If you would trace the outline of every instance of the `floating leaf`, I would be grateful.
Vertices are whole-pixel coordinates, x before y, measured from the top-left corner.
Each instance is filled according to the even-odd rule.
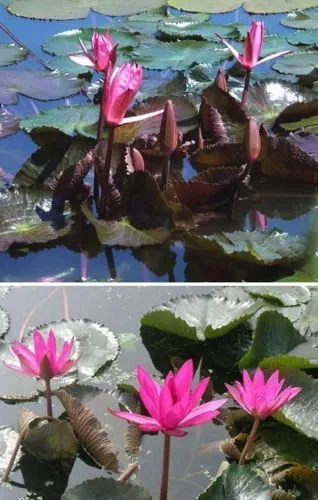
[[[98,465],[116,472],[118,468],[118,465],[116,456],[112,450],[112,444],[104,428],[94,415],[90,409],[81,404],[79,400],[69,395],[61,389],[57,394],[65,409],[74,431],[77,437],[85,450],[89,455]]]
[[[88,49],[91,49],[91,40],[93,32],[95,31],[102,34],[107,30],[111,35],[118,46],[117,52],[130,50],[139,44],[138,38],[133,34],[126,30],[115,29],[108,26],[101,27],[99,25],[98,28],[92,28],[82,27],[58,33],[49,38],[42,46],[43,50],[53,55],[62,56],[70,54],[83,53],[79,42],[79,38]]]
[[[247,293],[251,294],[253,296],[271,300],[278,301],[281,305],[289,307],[308,303],[311,297],[311,292],[307,287],[303,286],[294,287],[274,286],[276,287],[270,286],[255,287],[251,286],[246,289]]]
[[[318,42],[317,37],[317,31],[315,30],[307,30],[305,31],[297,31],[290,34],[287,39],[290,44],[297,45],[310,45],[313,47],[317,47]]]
[[[299,101],[284,108],[276,119],[275,126],[279,125],[288,130],[295,130],[299,129],[304,130],[306,124],[310,125],[311,118],[312,120],[312,126],[317,122],[318,108],[318,99],[313,99],[309,100],[297,99]]]
[[[170,6],[187,11],[194,12],[201,12],[214,13],[229,12],[240,7],[242,4],[242,0],[196,0],[196,3],[192,0],[168,0],[167,2]]]
[[[318,439],[318,402],[317,397],[318,381],[305,373],[298,370],[291,370],[283,374],[286,385],[302,387],[302,391],[298,394],[296,398],[284,405],[279,412],[275,413],[274,417],[283,423],[297,430],[308,437]]]
[[[78,442],[75,436],[71,424],[65,420],[55,420],[45,422],[27,409],[21,408],[19,412],[19,425],[20,431],[27,429],[23,440],[23,444],[30,453],[40,460],[50,461],[53,460],[64,460],[76,455],[78,450]]]
[[[0,43],[0,67],[3,66],[7,66],[18,62],[22,60],[27,57],[28,54],[25,49],[14,44],[6,44]]]
[[[61,500],[87,500],[89,497],[89,500],[122,500],[126,499],[135,500],[151,500],[151,497],[149,493],[141,487],[128,482],[123,483],[119,482],[112,478],[107,478],[102,477],[90,480],[89,480],[69,490],[63,495]]]
[[[167,333],[192,339],[201,340],[218,337],[224,335],[238,325],[244,322],[257,311],[259,304],[252,299],[244,300],[226,297],[217,293],[209,295],[197,295],[189,296],[173,299],[166,303],[156,307],[142,317],[141,322],[142,326],[153,327]]]
[[[211,24],[208,19],[201,22],[196,20],[192,20],[190,14],[187,15],[190,17],[182,16],[179,20],[179,17],[169,18],[158,23],[158,28],[161,38],[168,40],[192,39],[196,40],[219,41],[219,39],[216,34],[217,33],[222,37],[236,39],[240,38],[243,30],[247,30],[247,26],[234,24]]]
[[[0,104],[15,104],[18,100],[18,94],[22,94],[28,97],[44,101],[64,98],[78,93],[83,86],[84,80],[55,73],[31,70],[1,70],[0,93]]]
[[[74,336],[75,340],[74,358],[80,356],[76,366],[78,373],[78,378],[80,382],[92,377],[116,359],[119,349],[118,341],[115,335],[106,327],[98,323],[89,320],[77,319],[63,320],[59,322],[52,322],[48,324],[37,326],[36,329],[42,332],[46,332],[52,329],[54,331],[58,344],[62,345],[63,341],[70,341]],[[31,337],[33,330],[30,329],[24,336],[22,341],[28,344],[31,344]],[[62,376],[55,380],[63,380]]]
[[[6,470],[14,451],[17,441],[19,437],[18,433],[10,426],[0,426],[0,477],[3,476]],[[20,449],[14,462],[14,469],[21,457],[21,451]]]
[[[4,309],[0,308],[0,337],[3,337],[7,332],[9,328],[9,318],[7,313]]]
[[[306,12],[299,10],[295,10],[287,15],[287,16],[280,21],[282,25],[292,28],[309,30],[313,29],[317,29],[318,17],[318,12],[314,11]]]
[[[5,111],[0,112],[0,137],[5,137],[12,134],[16,133],[19,128],[19,118],[5,110]]]
[[[293,54],[287,55],[285,57],[281,58],[274,63],[273,68],[277,71],[281,73],[293,74],[298,76],[303,75],[308,75],[318,67],[318,52],[309,51],[305,52],[297,52]]]
[[[213,481],[211,485],[202,494],[197,497],[197,500],[231,500],[235,498],[237,500],[268,500],[272,499],[272,491],[270,486],[257,472],[254,468],[248,465],[241,466],[233,462],[223,473],[223,474]]]
[[[119,221],[108,221],[94,218],[94,217],[87,205],[82,205],[82,210],[87,219],[91,222],[95,228],[99,241],[104,245],[110,246],[135,247],[139,247],[143,245],[156,245],[164,243],[170,236],[170,230],[164,227],[146,230],[141,230],[134,227],[129,223],[127,219],[122,219]]]
[[[240,367],[245,368],[250,367],[255,368],[259,365],[264,368],[276,369],[279,368],[297,368],[308,369],[318,367],[318,349],[315,349],[299,332],[290,321],[278,312],[272,311],[266,311],[258,318],[252,345],[249,351],[244,355],[240,361]]]
[[[42,220],[37,212],[37,206],[45,212],[50,210],[52,203],[52,192],[48,191],[29,191],[24,189],[0,190],[0,251],[6,251],[12,244],[40,244],[59,239],[67,234],[71,231],[71,222],[69,208],[65,213],[65,218],[62,213],[54,220]]]
[[[226,255],[234,259],[260,265],[275,265],[273,264],[288,265],[294,261],[300,260],[304,256],[305,250],[305,240],[298,236],[292,236],[287,233],[281,233],[274,231],[269,233],[265,232],[252,231],[252,232],[236,231],[232,233],[225,233],[209,236],[198,236],[192,233],[186,233],[184,237],[187,245],[193,248],[204,250],[222,256]]]

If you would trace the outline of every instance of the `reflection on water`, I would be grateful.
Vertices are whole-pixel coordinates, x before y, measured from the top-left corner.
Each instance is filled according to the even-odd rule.
[[[154,375],[158,373],[152,365],[148,352],[140,341],[139,330],[141,316],[152,307],[179,295],[208,292],[211,287],[157,287],[88,287],[48,287],[15,287],[1,301],[1,306],[8,311],[11,322],[9,332],[6,336],[6,340],[12,340],[32,326],[60,320],[64,317],[77,318],[87,318],[105,325],[121,338],[122,333],[130,333],[136,335],[136,340],[122,347],[117,370],[123,372],[128,378],[135,368],[137,363],[141,363]],[[226,432],[222,426],[204,426],[191,429],[187,437],[173,440],[172,455],[172,464],[171,499],[193,500],[198,493],[208,482],[208,478],[215,473],[222,456],[218,448],[217,441],[224,438]],[[162,440],[161,436],[145,436],[140,454],[140,469],[137,475],[138,481],[146,487],[155,499],[158,491]],[[123,437],[127,428],[125,423],[114,418],[108,419],[104,415],[108,407],[115,404],[114,398],[106,395],[96,397],[91,406],[103,423],[110,424],[113,429],[113,435],[117,446],[123,445]],[[30,470],[30,464],[26,464],[24,479],[19,470],[11,476],[21,487],[15,486],[11,489],[1,488],[0,498],[4,500],[16,500],[18,496],[25,498],[26,491],[22,488],[25,481],[29,484],[39,480],[37,466]],[[101,471],[77,459],[70,477],[69,486],[74,486],[86,479],[107,475],[107,471]],[[18,406],[1,403],[1,420],[0,425],[11,424],[15,425]],[[45,410],[41,400],[39,403],[26,403],[22,405],[40,414]],[[103,389],[112,386],[110,381],[99,386]],[[54,411],[58,414],[59,405],[55,402]],[[44,497],[48,499],[59,498],[54,495]],[[47,480],[53,479],[48,475]]]

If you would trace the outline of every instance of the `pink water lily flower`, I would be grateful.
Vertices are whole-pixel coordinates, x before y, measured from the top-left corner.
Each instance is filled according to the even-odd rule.
[[[109,64],[114,65],[117,58],[116,50],[117,46],[110,34],[106,31],[103,35],[95,31],[92,33],[91,45],[92,49],[89,52],[80,38],[79,41],[85,55],[73,55],[69,56],[75,63],[93,68],[99,72],[103,72],[107,71]]]
[[[203,424],[217,417],[219,413],[218,409],[228,400],[221,399],[198,405],[209,383],[209,377],[202,379],[196,387],[191,391],[191,386],[193,381],[194,371],[192,360],[188,360],[182,366],[175,375],[171,371],[165,378],[162,386],[153,380],[145,369],[141,366],[137,366],[137,377],[140,385],[139,396],[150,416],[144,416],[135,413],[124,411],[111,411],[112,414],[120,418],[137,424],[142,431],[149,432],[154,432],[159,431],[172,436],[181,437],[187,434],[183,429],[187,427]]]
[[[255,67],[261,64],[278,57],[288,54],[292,52],[292,50],[288,50],[275,53],[265,57],[259,61],[260,54],[263,46],[264,36],[264,21],[253,21],[247,33],[247,37],[245,41],[243,54],[239,54],[239,52],[228,42],[221,36],[217,35],[231,52],[237,61],[247,70],[251,70]]]
[[[153,112],[142,115],[124,118],[129,107],[141,86],[143,77],[143,71],[142,67],[134,63],[124,63],[120,66],[115,68],[114,71],[107,73],[104,84],[102,103],[103,113],[105,122],[110,126],[115,127],[126,123],[130,123],[158,115],[163,113],[163,109],[158,111]]]
[[[64,374],[76,365],[77,360],[69,358],[71,354],[74,344],[74,337],[70,342],[64,341],[60,354],[58,354],[56,338],[52,329],[49,333],[46,341],[39,331],[34,331],[32,336],[33,344],[33,351],[18,341],[13,342],[11,346],[11,350],[18,360],[19,364],[7,363],[3,363],[8,367],[29,376],[41,378],[46,381]]]
[[[273,373],[269,379],[265,383],[264,372],[258,367],[253,379],[245,369],[243,372],[243,384],[237,381],[233,386],[226,384],[225,385],[232,398],[248,413],[259,419],[263,420],[277,411],[286,403],[297,396],[303,388],[299,387],[289,387],[282,389],[286,379],[279,380],[280,375],[278,369]]]

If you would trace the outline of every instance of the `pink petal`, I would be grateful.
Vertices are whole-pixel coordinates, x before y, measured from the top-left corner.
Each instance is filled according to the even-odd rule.
[[[155,432],[162,431],[162,428],[159,423],[154,424],[140,425],[139,424],[139,429],[144,432]]]
[[[33,342],[35,353],[35,358],[36,356],[37,363],[39,363],[46,352],[46,344],[44,339],[39,331],[34,331],[33,334]]]
[[[11,363],[3,362],[4,365],[9,368],[28,376],[37,377],[38,375],[24,366],[14,365],[16,364]]]
[[[227,402],[227,399],[218,399],[220,400],[215,400],[204,404],[196,408],[189,413],[181,422],[178,427],[183,427],[195,425],[199,423],[203,423],[216,417],[219,413],[218,409]]]
[[[59,367],[63,367],[64,364],[68,359],[73,349],[74,343],[74,337],[73,337],[70,342],[64,342],[62,348],[61,352],[57,360],[57,364]]]
[[[179,429],[174,429],[170,430],[165,430],[163,431],[164,433],[174,437],[183,437],[187,435],[187,432],[184,431]]]
[[[267,56],[264,58],[258,61],[254,66],[255,67],[263,63],[268,62],[268,61],[273,59],[276,58],[289,54],[293,52],[292,50],[288,51],[284,51],[280,52]]]
[[[56,375],[54,376],[59,376],[64,374],[70,371],[77,363],[79,358],[78,359],[70,360],[66,361],[63,365],[56,369]]]
[[[34,353],[28,348],[24,345],[18,342],[14,342],[11,346],[11,349],[13,353],[17,356],[21,364],[21,357],[23,357],[23,360],[27,360],[29,365],[33,371],[37,371],[39,367]]]
[[[144,389],[157,407],[158,408],[159,408],[158,403],[159,405],[159,396],[161,389],[158,383],[152,379],[152,378],[146,370],[140,365],[138,365],[137,368],[137,377],[140,387]]]
[[[161,416],[157,405],[146,390],[142,388],[139,391],[139,395],[141,399],[141,400],[149,414],[158,421],[160,421]]]
[[[209,377],[205,377],[207,378],[202,379],[199,383],[194,389],[191,394],[188,407],[188,411],[191,411],[200,401],[208,386],[209,382]]]
[[[132,123],[148,119],[149,118],[163,114],[164,110],[165,109],[161,109],[161,110],[156,111],[140,115],[133,116],[125,118],[123,118],[120,124],[123,125],[123,124]]]
[[[39,376],[39,371],[40,367],[35,363],[30,362],[29,358],[25,357],[21,352],[18,357],[21,367],[25,369],[25,373],[33,374],[33,376]]]
[[[194,372],[193,362],[191,358],[184,363],[183,364],[175,376],[175,384],[177,393],[178,393],[179,398],[180,400],[184,392],[189,392],[190,389],[192,384]]]
[[[164,428],[165,427],[169,427],[166,423],[167,416],[171,410],[173,405],[173,401],[169,386],[165,383],[161,390],[159,397],[159,401],[160,421]]]
[[[177,402],[172,408],[166,415],[165,417],[164,426],[166,429],[173,429],[177,427],[180,421],[181,422],[182,421],[186,414],[186,410],[185,409],[180,402]]]
[[[69,58],[74,62],[80,65],[86,66],[88,67],[95,68],[95,66],[94,62],[92,62],[90,58],[84,55],[69,55]]]
[[[52,361],[54,364],[55,367],[57,355],[57,351],[56,338],[54,333],[51,329],[48,336],[47,344],[47,348],[48,352],[50,352],[52,356]]]
[[[143,416],[139,414],[134,413],[125,411],[113,411],[109,409],[109,412],[113,415],[124,420],[133,422],[137,424],[143,425],[147,425],[158,426],[158,422],[154,419],[150,417]]]
[[[235,58],[235,59],[239,60],[239,52],[228,42],[222,37],[220,35],[216,34],[220,39],[222,42],[230,51]]]

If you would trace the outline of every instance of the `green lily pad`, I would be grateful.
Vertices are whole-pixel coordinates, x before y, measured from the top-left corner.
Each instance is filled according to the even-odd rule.
[[[301,316],[294,325],[299,330],[302,335],[308,336],[314,338],[318,329],[318,318],[316,313],[318,305],[318,291],[315,287],[311,291],[312,296],[310,301],[306,304],[306,308]]]
[[[297,131],[304,132],[308,134],[313,134],[317,135],[318,133],[318,114],[313,115],[307,118],[303,118],[295,121],[289,121],[282,123],[280,123],[280,126],[284,129],[291,132],[295,132]],[[284,118],[288,120],[288,117]],[[309,103],[309,107],[310,109],[310,105]]]
[[[99,477],[99,478],[88,480],[64,493],[61,500],[87,500],[88,498],[91,500],[122,500],[126,499],[135,500],[151,500],[151,497],[149,493],[141,487],[128,482],[123,483],[119,482],[112,478]]]
[[[259,297],[272,300],[277,301],[282,305],[287,307],[296,305],[305,304],[309,302],[311,297],[311,292],[307,287],[303,286],[294,287],[284,286],[274,286],[276,287],[269,286],[265,286],[257,287],[251,286],[246,289],[247,293],[251,294],[252,296]]]
[[[162,38],[166,40],[177,40],[188,39],[213,41],[218,42],[219,40],[216,33],[226,38],[239,39],[243,30],[247,31],[248,27],[243,25],[231,24],[212,24],[207,20],[200,22],[196,20],[192,21],[190,15],[188,21],[183,15],[180,20],[179,17],[169,18],[158,23],[158,30]]]
[[[244,8],[247,12],[255,14],[270,14],[284,12],[288,12],[292,11],[296,9],[305,9],[318,6],[317,0],[277,0],[274,2],[268,2],[265,0],[248,0],[244,2]]]
[[[167,0],[168,5],[183,10],[193,12],[219,13],[232,11],[238,8],[242,5],[242,0],[196,0],[195,2],[192,0]]]
[[[235,500],[270,500],[272,497],[272,493],[270,485],[257,473],[256,469],[248,465],[241,466],[233,462],[223,473],[223,474],[213,481],[211,485],[202,494],[197,497],[197,500],[233,500],[235,497]]]
[[[83,53],[82,49],[79,43],[80,38],[88,50],[91,49],[91,41],[93,30],[103,34],[106,30],[110,33],[114,40],[118,45],[118,49],[119,53],[123,51],[125,52],[131,50],[139,44],[138,38],[133,34],[126,30],[115,29],[105,25],[104,27],[92,28],[83,27],[58,33],[49,38],[42,46],[43,50],[53,55],[61,56],[70,54]]]
[[[291,262],[299,260],[303,257],[306,249],[305,240],[300,237],[274,231],[269,233],[265,232],[252,231],[250,232],[236,231],[232,233],[225,233],[209,236],[199,236],[192,233],[186,233],[184,237],[186,244],[190,247],[207,251],[214,254],[222,256],[227,256],[236,260],[248,262],[259,265],[273,265],[277,264],[284,265],[289,265]]]
[[[29,191],[25,189],[13,189],[0,191],[0,251],[6,251],[12,244],[41,244],[61,238],[70,232],[72,223],[70,217],[70,212],[67,208],[64,213],[57,220],[42,220],[37,212],[37,207],[46,212],[50,210],[52,202],[52,192],[48,191]]]
[[[79,93],[85,81],[74,77],[49,72],[30,70],[1,70],[0,91],[0,104],[15,104],[18,100],[18,94],[22,94],[28,97],[44,101],[64,98]]]
[[[170,334],[202,341],[209,338],[214,338],[224,335],[238,325],[244,322],[256,312],[260,305],[252,299],[243,299],[226,297],[216,292],[214,294],[186,296],[170,300],[169,302],[156,307],[142,317],[141,322],[142,326],[153,327]]]
[[[315,30],[309,30],[307,31],[301,30],[291,33],[287,38],[287,39],[289,43],[297,46],[298,45],[309,45],[315,47],[317,47],[318,42],[317,37],[317,31]]]
[[[71,60],[69,56],[65,55],[66,56],[56,56],[47,61],[47,67],[53,71],[57,71],[64,74],[68,74],[72,76],[80,76],[84,75],[89,74],[93,71],[93,68],[87,67],[79,64]]]
[[[25,49],[22,48],[14,44],[8,44],[0,43],[0,67],[5,66],[6,66],[17,63],[26,58],[28,54]]]
[[[318,52],[308,51],[306,52],[298,52],[291,54],[279,59],[274,63],[273,68],[280,73],[296,75],[299,76],[304,75],[308,75],[318,67]]]
[[[241,359],[239,365],[242,368],[250,367],[255,368],[259,365],[264,368],[276,369],[279,368],[297,368],[308,369],[318,367],[318,349],[316,349],[304,338],[290,321],[278,312],[272,311],[266,311],[260,315],[258,319],[251,348]]]
[[[19,437],[18,433],[10,426],[0,426],[0,477],[2,477],[6,470],[13,453],[16,443]],[[21,457],[21,451],[20,449],[14,463],[14,468],[19,461]]]
[[[295,10],[287,15],[287,16],[280,21],[282,25],[292,28],[310,30],[318,29],[318,12],[316,11],[304,12],[300,10]]]
[[[109,221],[96,219],[90,210],[87,205],[82,205],[82,212],[95,228],[99,240],[103,245],[112,246],[117,246],[133,248],[139,247],[145,245],[156,245],[164,243],[170,236],[170,230],[165,227],[161,227],[153,229],[146,229],[142,230],[132,226],[126,218],[118,221]]]
[[[318,402],[317,398],[318,382],[311,376],[299,370],[291,370],[283,374],[286,385],[302,387],[302,391],[292,400],[284,405],[280,410],[280,411],[274,414],[274,418],[289,426],[310,438],[318,439]]]
[[[99,372],[107,367],[115,360],[118,355],[119,349],[119,344],[115,335],[106,327],[98,323],[89,320],[75,319],[70,320],[65,320],[58,322],[54,322],[44,325],[37,326],[36,329],[42,332],[46,332],[52,329],[54,332],[59,344],[62,345],[63,341],[70,341],[73,336],[75,339],[74,358],[80,357],[76,365],[78,376],[78,381],[82,382],[93,377]],[[35,328],[31,328],[21,340],[27,344],[31,344],[31,334]]]
[[[165,69],[170,68],[174,70],[184,70],[197,63],[203,62],[207,60],[217,62],[221,62],[228,58],[230,52],[214,42],[190,40],[184,40],[172,42],[164,42],[150,38],[148,42],[143,44],[134,50],[133,58],[144,67],[150,69]]]
[[[8,331],[10,322],[9,321],[9,317],[7,313],[4,309],[0,308],[0,337],[3,337],[7,332]]]

